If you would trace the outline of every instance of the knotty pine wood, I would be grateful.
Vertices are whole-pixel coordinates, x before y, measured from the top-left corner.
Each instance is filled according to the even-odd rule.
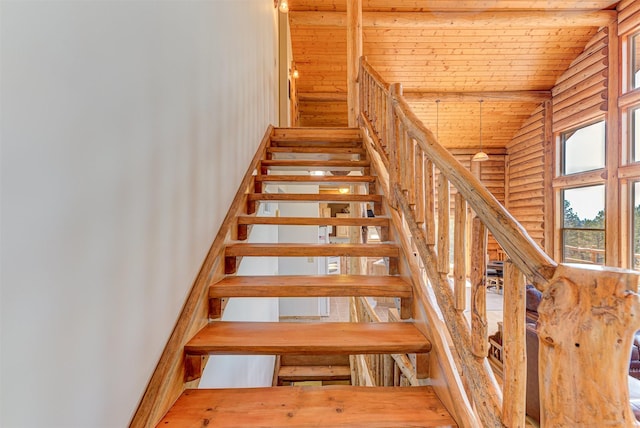
[[[307,194],[263,193],[251,193],[247,195],[248,201],[269,201],[292,202],[341,202],[345,203],[354,202],[372,202],[378,204],[382,202],[382,195],[367,194],[363,195],[347,194],[333,194],[329,193],[315,194]]]
[[[238,224],[243,225],[253,225],[257,224],[276,225],[320,225],[343,226],[361,226],[384,227],[388,227],[389,219],[385,217],[268,217],[248,216],[244,215],[238,217]]]
[[[386,0],[363,0],[363,11],[391,11],[414,12],[441,11],[476,12],[480,10],[568,10],[575,8],[575,1],[559,0],[552,2],[545,0],[486,0],[480,4],[475,0],[416,0],[401,2]],[[343,0],[289,0],[290,10],[295,11],[336,11],[343,12],[347,10]],[[599,10],[611,6],[612,2],[608,0],[588,0],[580,2],[580,6],[586,10]],[[627,0],[620,3],[629,3],[633,0]]]
[[[224,254],[228,257],[240,257],[244,256],[263,257],[267,256],[276,257],[311,257],[334,256],[361,257],[399,257],[399,250],[397,246],[393,244],[378,243],[372,244],[290,244],[286,243],[270,244],[254,244],[236,243],[227,246]]]
[[[336,184],[375,183],[376,178],[372,176],[353,176],[349,175],[331,176],[301,175],[259,175],[255,177],[256,182],[269,183],[309,184],[316,183],[321,183],[325,184],[329,183]]]
[[[239,355],[310,354],[344,354],[399,353],[424,353],[430,351],[431,345],[427,338],[410,322],[388,323],[360,323],[338,322],[300,323],[274,322],[211,322],[196,334],[185,346],[185,353],[190,355],[213,354]]]
[[[509,175],[506,181],[508,188],[509,197],[505,202],[511,214],[520,221],[524,218],[530,219],[528,223],[523,223],[527,231],[539,245],[543,244],[545,223],[544,210],[547,209],[544,204],[544,192],[551,192],[550,188],[545,188],[544,174],[545,166],[544,123],[544,109],[540,105],[523,125],[522,130],[532,136],[526,139],[521,138],[522,132],[517,133],[507,147],[509,158]],[[538,209],[532,211],[532,207]]]
[[[278,372],[278,379],[281,381],[313,381],[336,380],[350,380],[351,374],[351,370],[349,365],[344,365],[342,366],[281,366]]]
[[[411,285],[402,278],[395,276],[338,275],[299,276],[295,275],[280,275],[276,276],[229,276],[224,278],[211,286],[209,292],[209,298],[236,297],[278,297],[345,296],[397,297],[408,298],[412,296]]]
[[[326,386],[322,387],[295,387],[193,390],[185,391],[158,426],[198,426],[211,425],[217,428],[234,427],[263,427],[267,425],[271,428],[290,427],[302,428],[323,426],[330,427],[363,427],[374,428],[407,426],[416,427],[451,427],[456,426],[454,421],[430,387],[389,388],[379,387]]]

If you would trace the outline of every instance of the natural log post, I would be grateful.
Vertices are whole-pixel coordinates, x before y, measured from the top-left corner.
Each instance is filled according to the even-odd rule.
[[[638,290],[639,273],[611,269],[604,271],[597,268],[577,267],[559,265],[539,306],[539,364],[541,419],[542,426],[561,427],[622,427],[637,426],[629,404],[628,378],[628,363],[633,335],[640,327],[640,296],[631,290]]]
[[[526,297],[525,278],[521,271],[510,261],[504,261],[504,302],[503,331],[503,361],[504,365],[503,376],[504,381],[503,388],[503,420],[506,426],[513,428],[525,428],[527,367],[526,347],[525,302]]]
[[[460,193],[456,193],[455,198],[455,214],[454,237],[454,286],[455,306],[458,311],[464,311],[466,307],[466,256],[465,252],[466,248],[466,234],[467,212],[467,206],[466,202]]]
[[[450,247],[449,240],[450,235],[449,230],[450,200],[450,187],[449,182],[442,172],[438,177],[438,241],[437,245],[438,261],[438,272],[448,274],[450,268],[449,251]]]
[[[387,109],[387,135],[386,135],[389,154],[389,184],[390,188],[395,188],[395,185],[399,183],[398,160],[398,122],[395,116],[393,107],[394,97],[402,95],[402,85],[397,83],[391,85],[389,91],[389,95],[386,101]],[[388,202],[392,208],[397,208],[396,195],[392,191]]]
[[[347,81],[348,95],[347,99],[348,105],[348,123],[350,127],[356,127],[360,108],[359,104],[358,71],[361,57],[363,52],[362,33],[362,0],[347,0]]]
[[[487,237],[487,229],[478,217],[475,217],[472,226],[472,257],[471,282],[471,335],[472,353],[479,358],[483,358],[487,356],[488,350],[488,333],[486,311],[486,296],[485,279],[486,259]]]

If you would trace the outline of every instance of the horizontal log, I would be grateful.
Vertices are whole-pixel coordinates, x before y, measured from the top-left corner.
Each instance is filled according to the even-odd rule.
[[[554,95],[553,100],[555,103],[559,103],[567,99],[572,97],[588,88],[598,85],[601,85],[602,89],[606,88],[608,84],[605,78],[601,74],[596,74],[582,81],[578,82],[572,86],[565,86],[554,88]]]
[[[510,102],[514,101],[529,102],[542,102],[551,98],[551,91],[513,91],[491,92],[415,92],[408,90],[403,93],[405,99],[409,102],[434,102],[438,101],[449,102],[472,102],[476,103],[481,100],[495,102]]]
[[[553,127],[553,132],[560,132],[597,118],[603,117],[607,107],[607,102],[602,102],[604,103],[597,104],[589,108],[579,112],[562,120],[554,120]]]
[[[608,90],[602,84],[602,82],[599,82],[591,87],[587,88],[582,91],[574,93],[572,96],[562,101],[553,103],[553,111],[559,111],[565,108],[567,108],[581,100],[584,100],[595,96],[599,96],[601,101],[606,100],[608,95]]]
[[[446,28],[484,28],[488,26],[495,28],[556,28],[579,27],[598,27],[605,26],[614,21],[617,15],[615,11],[604,10],[598,11],[533,11],[490,11],[471,14],[463,12],[440,12],[436,13],[424,12],[405,13],[401,12],[363,12],[362,27],[439,29]],[[289,16],[289,22],[292,27],[303,26],[324,26],[343,27],[347,25],[347,18],[346,13],[338,12],[318,12],[290,11]]]
[[[568,88],[594,76],[600,76],[600,78],[604,80],[608,77],[607,67],[601,63],[596,63],[581,72],[570,77],[565,80],[559,81],[557,83],[553,88],[552,91],[554,97],[561,92]]]

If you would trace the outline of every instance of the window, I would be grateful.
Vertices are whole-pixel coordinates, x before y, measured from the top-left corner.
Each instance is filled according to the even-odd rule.
[[[637,33],[629,37],[629,63],[628,67],[629,73],[629,81],[630,91],[640,87],[640,33]]]
[[[604,185],[593,186],[565,189],[562,193],[562,252],[563,262],[596,264],[603,265],[605,261],[605,192]]]
[[[605,167],[605,140],[606,130],[604,121],[600,121],[595,123],[563,133],[561,135],[561,174],[566,175],[603,168]]]
[[[633,206],[632,211],[632,241],[631,264],[631,269],[640,270],[640,181],[633,182],[632,193],[632,201]]]

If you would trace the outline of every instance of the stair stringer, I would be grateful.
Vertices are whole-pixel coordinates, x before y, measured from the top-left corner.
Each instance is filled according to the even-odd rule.
[[[400,275],[411,279],[414,294],[412,311],[415,325],[432,342],[432,349],[430,353],[430,377],[427,382],[432,386],[438,397],[447,408],[460,427],[478,427],[482,426],[465,391],[464,382],[460,374],[462,370],[459,366],[457,356],[452,352],[453,346],[449,338],[446,324],[439,314],[437,303],[433,294],[428,292],[427,280],[419,263],[420,259],[412,245],[409,230],[404,223],[400,212],[393,209],[385,202],[384,209],[390,220],[390,240],[394,240],[399,245],[401,254],[399,265],[399,271]],[[384,196],[386,201],[390,200],[389,173],[365,128],[361,128],[363,143],[371,161],[372,175],[377,175],[379,184],[378,192]]]

